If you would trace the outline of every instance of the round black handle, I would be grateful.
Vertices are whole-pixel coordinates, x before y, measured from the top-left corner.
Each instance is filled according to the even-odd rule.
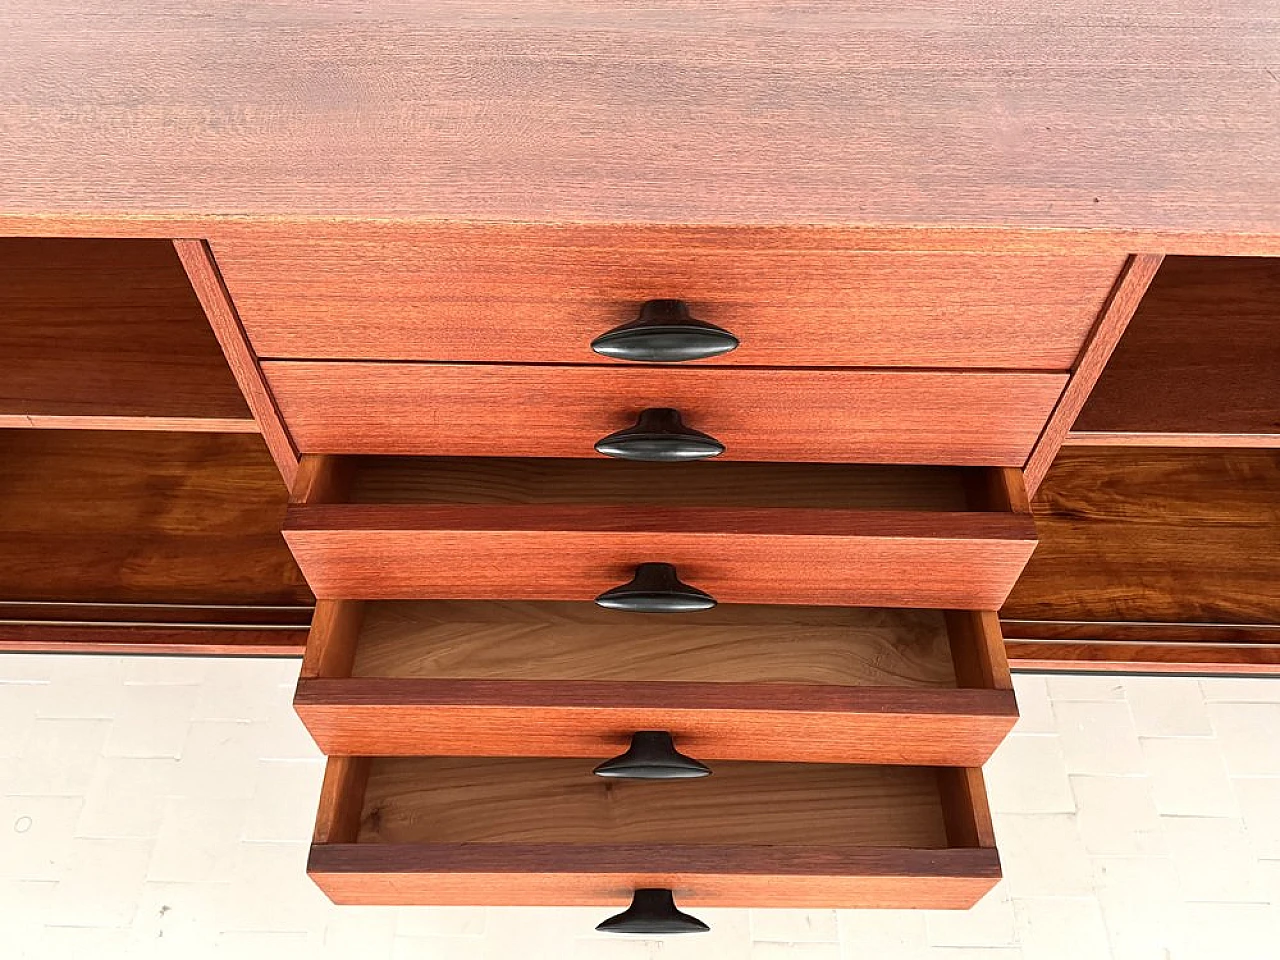
[[[704,459],[717,456],[726,450],[721,442],[706,434],[686,426],[677,410],[670,408],[648,408],[640,414],[635,425],[613,433],[596,442],[595,451],[607,456],[636,461],[673,462]]]
[[[604,932],[639,935],[698,933],[710,931],[709,926],[696,918],[677,909],[671,889],[643,888],[634,891],[632,903],[625,911],[608,918],[597,925],[596,930]]]
[[[738,347],[739,341],[733,334],[717,326],[693,318],[683,300],[657,299],[643,303],[637,319],[617,327],[597,337],[591,344],[592,351],[616,359],[638,362],[673,363],[710,358],[730,352]]]
[[[609,778],[655,780],[688,779],[705,777],[711,774],[710,768],[698,761],[680,753],[676,748],[671,734],[666,731],[638,731],[633,734],[630,747],[622,754],[599,764],[593,771],[595,775]]]
[[[605,591],[594,600],[600,606],[608,609],[644,613],[681,613],[712,609],[718,603],[712,596],[679,580],[675,566],[668,563],[649,562],[638,565],[632,581]]]

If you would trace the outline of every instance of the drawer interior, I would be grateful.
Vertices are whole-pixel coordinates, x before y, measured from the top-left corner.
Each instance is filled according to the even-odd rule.
[[[652,463],[602,459],[359,457],[350,459],[350,502],[388,504],[543,505],[568,504],[699,507],[751,507],[960,511],[986,508],[981,501],[983,469],[955,467],[710,461],[679,463]]]
[[[953,798],[943,784],[955,771],[921,767],[735,762],[716,763],[712,776],[697,780],[650,783],[605,780],[591,775],[592,761],[554,758],[426,758],[369,759],[354,842],[369,844],[662,844],[695,845],[904,847],[934,849],[969,845],[954,829],[949,833],[946,803]]]
[[[351,676],[396,678],[639,681],[832,684],[849,686],[954,687],[957,683],[951,643],[967,644],[968,637],[951,637],[944,614],[938,611],[837,607],[726,605],[698,613],[655,616],[604,610],[592,603],[548,602],[389,601],[366,603]]]

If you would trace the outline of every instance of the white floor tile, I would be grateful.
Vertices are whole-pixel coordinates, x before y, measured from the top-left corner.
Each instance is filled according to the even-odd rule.
[[[1122,701],[1108,702],[1056,701],[1054,707],[1068,773],[1107,776],[1141,775],[1145,772],[1142,754],[1127,703]]]
[[[1156,809],[1161,815],[1180,816],[1232,817],[1239,815],[1239,806],[1222,758],[1220,745],[1216,739],[1143,739],[1142,745]]]
[[[1131,677],[1124,680],[1124,688],[1137,734],[1141,737],[1189,737],[1210,736],[1212,731],[1202,692],[1197,683],[1171,683],[1167,678]]]
[[[1114,777],[1074,776],[1070,778],[1078,809],[1077,826],[1086,851],[1093,856],[1110,856],[1114,855],[1143,856],[1159,855],[1165,852],[1165,844],[1157,811],[1152,799],[1152,782],[1144,777]]]
[[[1025,736],[1016,734],[1007,738],[984,767],[984,775],[992,811],[999,813],[1070,813],[1075,811],[1076,805],[1066,773],[1066,764],[1058,736]]]
[[[1096,900],[1089,898],[1020,898],[1013,901],[1020,941],[1026,960],[1111,960],[1110,946],[1100,908]]]

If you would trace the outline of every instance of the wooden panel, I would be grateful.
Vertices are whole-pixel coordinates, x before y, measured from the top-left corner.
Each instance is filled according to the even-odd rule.
[[[1008,646],[1009,656],[1018,670],[1033,672],[1151,674],[1197,676],[1280,676],[1280,647],[1221,644],[1151,644],[1056,642],[1029,642],[1010,640]]]
[[[1011,690],[907,690],[879,687],[839,687],[789,683],[649,682],[381,679],[300,680],[294,705],[323,752],[334,754],[584,757],[600,761],[624,751],[635,730],[660,729],[673,733],[681,750],[702,760],[798,761],[815,763],[958,764],[981,766],[1017,722],[1017,708]]]
[[[569,603],[413,601],[367,604],[353,672],[354,676],[438,679],[489,679],[761,683],[770,682],[851,686],[891,686],[936,689],[956,686],[943,616],[934,611],[841,607],[722,605],[708,611],[657,616],[608,611],[589,603]]]
[[[433,758],[373,759],[364,800],[359,843],[500,843],[581,845],[642,843],[701,846],[706,845],[947,848],[947,840],[935,774],[932,768],[719,762],[710,778],[660,783],[605,779],[592,776],[589,759]]]
[[[1079,357],[1072,368],[1070,380],[1057,403],[1025,466],[1025,488],[1033,496],[1058,453],[1070,429],[1086,402],[1093,388],[1162,261],[1162,254],[1138,254],[1129,259]]]
[[[1076,441],[1117,443],[1280,446],[1280,259],[1170,257],[1165,260],[1073,429]]]
[[[1064,448],[1034,502],[1040,546],[1003,609],[1002,617],[1021,620],[1111,621],[1234,624],[1280,623],[1280,452],[1255,450],[1204,450],[1106,447],[1094,448]]]
[[[207,244],[197,240],[174,240],[173,247],[209,320],[220,346],[286,485],[291,487],[294,481],[298,460],[297,448],[282,422],[275,400],[265,382],[260,365],[251,348]]]
[[[1019,670],[1050,671],[1182,674],[1189,675],[1280,674],[1280,624],[1225,624],[1028,621],[1006,621],[1008,655]]]
[[[312,598],[279,534],[287,494],[260,438],[248,435],[13,430],[0,433],[0,567],[0,598],[59,602],[241,604],[310,604]]]
[[[0,427],[42,427],[256,432],[256,427],[196,297],[170,244],[161,240],[0,239]]]
[[[315,843],[353,843],[359,835],[363,801],[369,776],[371,762],[368,758],[354,757],[334,757],[327,761],[319,802],[313,838]]]
[[[1280,122],[1273,104],[1280,31],[1273,5],[1231,0],[1187,10],[1154,0],[1133,0],[1108,17],[1081,0],[1050,7],[1037,0],[983,6],[928,0],[888,6],[717,0],[692,15],[689,4],[604,2],[468,0],[420,13],[391,0],[359,5],[172,0],[126,7],[101,0],[64,4],[26,0],[5,4],[0,35],[0,81],[8,106],[0,123],[0,179],[4,213],[257,214],[527,221],[934,224],[1256,235],[1277,233],[1280,217]]]
[[[872,511],[534,506],[351,506],[290,507],[284,533],[313,590],[321,597],[368,599],[486,599],[587,600],[631,578],[637,563],[658,560],[676,564],[683,578],[724,602],[997,609],[1036,546],[1032,519],[1015,515]]]
[[[1008,511],[1008,506],[973,502],[972,484],[997,471],[965,468],[851,464],[772,463],[712,460],[682,463],[646,463],[612,459],[369,457],[333,459],[345,464],[356,459],[349,499],[358,503],[409,504],[575,504],[731,507],[761,506],[826,509],[975,510]],[[335,502],[346,496],[313,497],[312,502]]]
[[[0,622],[0,651],[31,653],[83,653],[106,654],[272,656],[300,657],[305,647],[308,631],[305,627],[272,629],[236,627],[163,627],[143,625],[125,625]]]
[[[650,887],[674,889],[682,907],[806,907],[892,909],[965,909],[972,906],[1000,880],[999,856],[991,849],[914,850],[910,849],[759,847],[677,847],[662,845],[576,847],[567,845],[456,844],[448,845],[338,844],[313,846],[307,869],[312,879],[335,903],[386,905],[528,905],[625,907],[634,889]]]
[[[453,224],[425,227],[405,241],[244,240],[215,243],[217,258],[258,354],[270,358],[592,363],[612,363],[589,349],[594,337],[635,318],[643,301],[676,297],[688,302],[695,317],[730,329],[742,342],[738,349],[709,363],[740,365],[961,367],[1066,370],[1072,365],[1124,260],[1111,254],[1081,257],[864,252],[850,246],[799,250],[769,244],[767,235],[743,234],[715,244],[693,235],[675,246],[659,246],[651,235],[614,227],[513,225],[481,227]]]
[[[691,426],[712,434],[728,446],[725,458],[739,460],[847,461],[1022,466],[1066,380],[1054,374],[757,370],[686,368],[492,366],[423,364],[269,362],[262,365],[292,434],[303,452],[498,456],[594,457],[593,442],[632,423],[640,409],[677,406]]]

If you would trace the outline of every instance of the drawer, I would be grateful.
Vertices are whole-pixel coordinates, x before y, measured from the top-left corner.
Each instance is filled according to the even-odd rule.
[[[671,564],[686,583],[722,602],[998,610],[1036,545],[1019,471],[971,468],[705,462],[652,464],[601,460],[305,457],[284,526],[285,538],[317,597],[333,599],[464,599],[589,600],[632,579],[641,563]]]
[[[294,705],[323,752],[332,755],[580,756],[600,761],[625,751],[635,731],[666,730],[679,750],[700,761],[745,760],[981,766],[1013,726],[1017,715],[996,614],[864,608],[725,605],[698,613],[660,615],[618,612],[587,603],[436,601],[319,601]]]
[[[1066,382],[1065,374],[1033,373],[740,369],[677,367],[514,366],[319,362],[266,362],[262,367],[293,439],[303,453],[540,457],[596,457],[595,443],[613,432],[635,425],[639,413],[650,408],[677,408],[687,425],[714,437],[726,446],[720,459],[1023,466]]]
[[[980,772],[976,769],[727,762],[703,779],[653,782],[610,780],[593,776],[590,761],[559,758],[428,758],[338,758],[329,760],[307,872],[339,904],[423,905],[591,905],[625,907],[636,888],[670,888],[682,907],[968,908],[998,881],[1000,874]]]
[[[741,342],[736,350],[702,363],[755,366],[930,367],[1067,371],[1071,368],[1122,266],[1124,257],[867,251],[839,231],[707,230],[571,226],[447,226],[389,230],[370,226],[363,240],[243,238],[213,242],[216,258],[255,350],[261,357],[487,362],[617,363],[590,350],[594,338],[637,317],[645,301],[674,298],[686,301],[694,318],[728,329]]]

